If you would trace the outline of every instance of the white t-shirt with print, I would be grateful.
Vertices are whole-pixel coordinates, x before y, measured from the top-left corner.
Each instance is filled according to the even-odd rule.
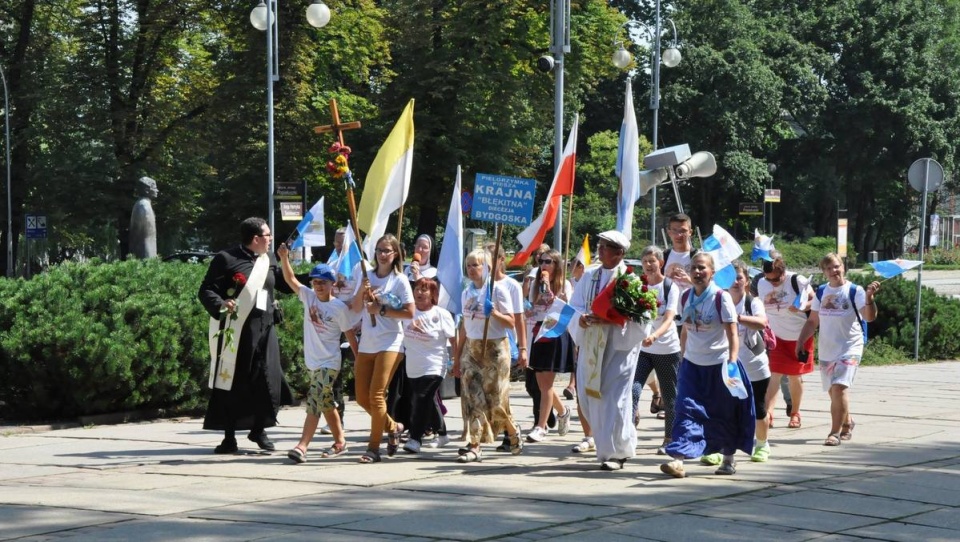
[[[361,320],[362,324],[359,351],[363,353],[375,353],[387,351],[400,352],[403,336],[402,329],[403,319],[397,319],[376,314],[376,326],[372,326],[369,314],[363,311]],[[404,275],[393,272],[382,278],[371,271],[368,276],[373,293],[378,297],[386,293],[391,293],[399,299],[402,305],[413,303],[413,295],[409,282]],[[363,281],[358,281],[355,295],[361,286]]]
[[[748,334],[756,333],[757,331],[738,323],[738,332],[740,341],[739,356],[740,360],[747,372],[747,375],[750,381],[765,379],[771,377],[768,355],[765,350],[761,354],[755,355],[749,348],[745,346],[745,341]],[[761,317],[765,315],[763,303],[758,298],[751,296],[751,302],[752,316],[756,316]],[[737,315],[750,315],[746,309],[746,295],[744,295],[736,306]],[[758,340],[763,341],[762,336]]]
[[[298,291],[298,296],[303,304],[304,311],[303,318],[304,352],[306,367],[311,371],[319,369],[340,369],[341,363],[340,337],[342,332],[348,330],[352,327],[352,320],[350,310],[342,301],[332,297],[326,302],[320,300],[311,288],[301,285]]]
[[[468,339],[482,339],[485,319],[484,310],[484,305],[487,295],[487,286],[476,288],[472,282],[464,290],[462,294],[463,318],[464,328]],[[506,280],[495,281],[493,297],[495,307],[497,311],[506,314],[516,314],[512,298],[512,294]],[[491,317],[486,339],[501,339],[507,337],[507,331],[513,329],[513,325],[505,326],[498,320]]]
[[[676,282],[671,279],[672,284],[669,292],[664,296],[663,287],[666,282],[662,281],[655,285],[648,285],[649,289],[654,290],[660,303],[657,313],[657,317],[652,324],[652,330],[657,330],[663,324],[665,311],[672,310],[675,314],[679,314],[680,288]],[[676,326],[672,324],[667,331],[662,335],[649,347],[641,347],[641,352],[657,355],[675,354],[680,351],[680,341]]]
[[[532,306],[531,317],[527,320],[528,325],[538,322],[542,322],[547,316],[555,298],[555,293],[546,292],[542,294],[534,288],[531,288],[528,298]],[[572,298],[573,290],[573,285],[567,280],[564,284],[563,298],[568,302]]]
[[[806,315],[802,312],[792,310],[798,294],[794,291],[791,277],[795,275],[794,273],[787,272],[778,286],[774,286],[764,278],[760,279],[757,286],[758,295],[763,302],[769,324],[776,337],[791,341],[797,340],[806,321]],[[796,274],[798,288],[801,295],[805,292],[810,282],[808,278]]]
[[[406,373],[409,378],[418,378],[429,375],[442,376],[444,364],[447,358],[447,347],[449,343],[449,339],[455,336],[456,330],[453,318],[449,312],[439,307],[434,307],[426,311],[415,310],[415,315],[412,320],[404,321],[403,330],[403,345],[405,349]]]
[[[701,301],[697,301],[696,292],[692,289],[688,291],[686,306],[694,306],[696,314],[695,321],[684,320],[683,325],[686,332],[686,341],[684,351],[684,358],[697,365],[706,366],[721,364],[728,359],[729,351],[729,344],[725,330],[725,323],[736,322],[736,308],[728,292],[720,290],[721,294],[721,314],[717,313],[715,294],[709,295]]]
[[[826,285],[821,299],[814,298],[811,309],[819,313],[818,359],[822,361],[837,361],[853,356],[862,356],[864,347],[862,329],[851,304],[849,294],[850,282],[846,281],[841,287],[836,288]],[[866,295],[863,287],[855,286],[856,290],[854,300],[858,309],[861,313],[866,304]]]
[[[665,262],[663,274],[668,277],[679,286],[681,294],[692,286],[689,282],[674,280],[671,275],[671,271],[674,267],[678,266],[688,272],[690,267],[691,259],[690,251],[682,252],[671,249]]]

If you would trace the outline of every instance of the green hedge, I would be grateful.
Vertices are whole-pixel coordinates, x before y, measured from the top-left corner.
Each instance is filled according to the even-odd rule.
[[[207,400],[208,347],[206,337],[209,318],[197,299],[197,289],[206,270],[206,265],[135,260],[116,263],[67,263],[28,280],[0,280],[0,418],[23,420],[61,418],[131,410],[161,408],[184,412],[202,408]],[[296,296],[281,296],[280,302],[287,316],[280,332],[282,362],[292,387],[305,391],[307,379],[302,360],[302,308]]]

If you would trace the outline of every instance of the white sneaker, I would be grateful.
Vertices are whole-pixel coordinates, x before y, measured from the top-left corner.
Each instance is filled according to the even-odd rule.
[[[544,440],[546,436],[546,432],[542,427],[536,426],[528,433],[526,438],[528,442],[533,443],[540,442]]]
[[[428,447],[433,448],[441,448],[445,446],[450,442],[450,438],[446,435],[439,435],[435,440],[431,441],[428,445]]]
[[[408,439],[406,443],[403,446],[403,448],[406,452],[414,454],[419,453],[421,448],[421,443],[414,439]]]
[[[333,433],[330,429],[328,424],[326,424],[320,428],[320,434],[325,435],[329,435]]]
[[[561,416],[557,416],[557,432],[559,436],[565,436],[569,431],[570,422],[571,414],[571,409],[567,406],[563,415]]]
[[[577,445],[572,448],[572,453],[585,453],[597,450],[596,449],[595,442],[593,437],[584,437],[582,441]]]

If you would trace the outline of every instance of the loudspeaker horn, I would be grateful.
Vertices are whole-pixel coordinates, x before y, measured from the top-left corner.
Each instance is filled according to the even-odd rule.
[[[676,176],[683,179],[694,177],[708,177],[716,173],[717,167],[716,160],[712,153],[705,151],[701,151],[694,154],[685,161],[676,167]]]
[[[640,196],[644,196],[654,187],[665,182],[668,178],[668,172],[666,168],[656,168],[658,169],[646,170],[641,170],[639,173],[640,187]]]

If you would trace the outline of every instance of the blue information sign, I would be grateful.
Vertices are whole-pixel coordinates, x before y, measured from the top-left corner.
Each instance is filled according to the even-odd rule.
[[[25,237],[28,239],[43,239],[47,238],[47,232],[46,215],[26,215],[25,218],[26,225],[25,232]]]
[[[476,177],[473,200],[473,207],[471,217],[475,220],[522,226],[530,225],[533,213],[536,184],[535,179],[529,179],[479,173]]]

